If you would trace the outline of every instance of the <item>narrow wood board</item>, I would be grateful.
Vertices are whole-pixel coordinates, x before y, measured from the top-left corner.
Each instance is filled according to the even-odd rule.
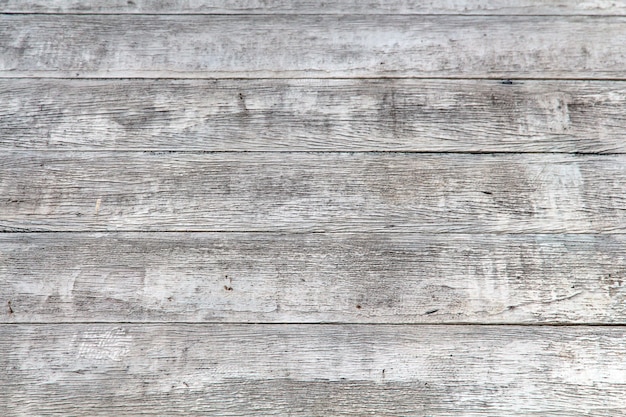
[[[349,234],[179,233],[126,233],[96,234],[47,233],[41,234],[0,234],[0,322],[236,322],[315,323],[319,322],[358,323],[563,323],[626,324],[626,235],[428,235],[401,233]]]
[[[186,77],[207,78],[270,77],[434,77],[453,78],[482,77],[622,79],[626,76],[626,17],[495,16],[317,15],[249,15],[245,16],[207,15],[162,16],[154,15],[6,15],[0,15],[0,77]]]
[[[5,231],[296,231],[385,231],[498,233],[626,233],[626,155],[488,154],[321,153],[62,152],[7,151],[0,161],[0,230]]]
[[[16,149],[267,151],[356,151],[541,152],[626,153],[626,82],[556,81],[509,81],[377,79],[343,80],[152,80],[63,80],[0,79],[0,102],[4,103],[0,121],[0,148]]]
[[[543,15],[549,14],[560,15],[574,14],[597,15],[626,15],[626,2],[622,0],[595,0],[583,1],[543,0],[480,0],[476,1],[458,0],[439,0],[435,2],[428,0],[380,0],[363,2],[358,0],[338,0],[331,2],[324,2],[316,0],[170,0],[157,2],[148,0],[109,0],[105,2],[94,0],[1,0],[2,13],[130,13],[191,14],[195,13],[246,14],[461,14],[498,15],[502,14]]]
[[[598,417],[626,415],[626,330],[622,327],[544,327],[418,326],[184,325],[111,324],[101,325],[45,325],[0,325],[1,406],[7,416],[38,415],[57,416],[201,415],[240,416],[246,415],[335,416],[525,416]]]

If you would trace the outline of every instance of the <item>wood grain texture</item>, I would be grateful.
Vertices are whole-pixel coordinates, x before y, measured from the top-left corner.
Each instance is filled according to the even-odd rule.
[[[318,322],[369,323],[584,323],[605,324],[626,323],[626,236],[622,235],[420,235],[403,233],[345,234],[140,233],[91,234],[46,233],[42,234],[0,234],[0,322],[234,322],[314,323]]]
[[[0,10],[5,13],[165,13],[169,14],[190,13],[249,14],[412,14],[476,14],[485,15],[516,14],[565,15],[570,14],[609,15],[626,15],[626,2],[622,0],[565,1],[561,0],[480,0],[476,1],[458,0],[370,0],[365,2],[357,0],[338,0],[331,2],[324,2],[317,0],[168,0],[153,1],[147,0],[109,0],[105,2],[94,0],[0,0]]]
[[[626,155],[586,156],[547,154],[417,154],[395,153],[194,153],[148,152],[61,152],[7,151],[0,161],[0,228],[4,231],[139,231],[384,231],[500,233],[620,233],[626,230]]]
[[[622,328],[575,327],[560,328],[465,326],[411,326],[187,325],[82,325],[0,326],[0,363],[2,367],[0,403],[7,417],[38,415],[108,416],[112,415],[186,415],[395,416],[525,416],[598,417],[626,415],[626,361],[626,330]]]
[[[626,149],[626,84],[621,82],[557,81],[523,81],[507,84],[497,81],[378,79],[343,80],[105,80],[54,80],[13,79],[0,81],[0,102],[4,103],[0,121],[0,149],[153,150],[255,151],[349,151],[572,152],[625,153]]]
[[[202,78],[227,77],[449,77],[584,78],[617,79],[626,77],[626,17],[474,16],[431,16],[381,15],[308,16],[304,15],[239,16],[73,15],[6,15],[0,15],[0,77],[198,77]]]
[[[328,4],[315,0],[111,0],[0,0],[0,415],[5,416],[215,415],[224,416],[485,416],[626,417],[626,111],[626,2],[622,0],[545,0],[339,1]]]

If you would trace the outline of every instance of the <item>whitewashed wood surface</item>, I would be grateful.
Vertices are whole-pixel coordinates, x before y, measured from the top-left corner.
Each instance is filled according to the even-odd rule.
[[[0,0],[0,417],[45,416],[476,416],[626,417],[626,3],[622,0],[441,0],[336,0],[162,0]]]
[[[626,337],[624,327],[441,326],[275,325],[137,325],[112,323],[104,325],[85,324],[5,325],[0,328],[0,363],[4,371],[0,406],[11,415],[65,415],[98,416],[123,415],[312,416],[521,416],[598,417],[626,415],[624,388]]]
[[[50,15],[0,14],[0,77],[66,77],[233,78],[346,77],[531,78],[551,79],[558,78],[613,79],[626,77],[626,16],[563,16],[353,15],[162,15]]]
[[[7,297],[0,320],[7,323],[58,322],[204,322],[345,323],[563,323],[626,324],[626,235],[459,235],[396,233],[282,234],[270,233],[38,233],[0,235],[0,293]]]
[[[362,231],[506,233],[626,233],[626,155],[500,154],[324,153],[280,153],[112,152],[6,151],[0,165],[0,231],[284,231],[297,232]]]
[[[339,0],[321,3],[317,0],[164,0],[157,1],[143,0],[109,0],[104,2],[95,0],[0,0],[3,13],[70,13],[79,14],[106,13],[119,14],[123,13],[136,14],[320,14],[458,14],[501,15],[511,14],[530,15],[534,14],[547,15],[620,15],[626,13],[626,2],[622,0],[598,0],[576,1],[552,0],[477,0],[473,1],[461,0],[370,0],[366,1],[352,0]]]
[[[536,152],[626,153],[626,82],[568,81],[431,80],[385,79],[299,80],[70,80],[0,79],[0,100],[3,104],[5,117],[0,118],[0,149],[123,150],[283,151]]]

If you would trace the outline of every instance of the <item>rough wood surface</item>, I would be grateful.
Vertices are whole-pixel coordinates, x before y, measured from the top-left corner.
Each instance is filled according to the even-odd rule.
[[[56,80],[11,79],[0,81],[0,102],[4,104],[0,120],[0,147],[6,149],[64,149],[254,151],[315,150],[413,151],[514,152],[626,152],[626,82],[554,81],[523,80],[512,84],[493,81],[378,79],[344,80],[83,80]]]
[[[0,416],[340,416],[485,417],[489,416],[626,417],[626,1],[622,0],[441,0],[339,1],[299,0],[0,0]]]
[[[104,15],[6,15],[0,15],[0,77],[50,76],[55,77],[253,77],[422,77],[462,77],[604,78],[613,79],[626,77],[626,17],[497,16],[317,15],[210,16]]]
[[[420,326],[176,325],[46,325],[0,326],[1,406],[5,416],[56,415],[92,416],[129,415],[201,415],[238,416],[247,415],[332,416],[533,416],[588,417],[625,416],[626,328],[586,327],[562,328],[493,326]]]
[[[417,14],[479,14],[483,15],[516,14],[565,15],[569,14],[618,15],[626,14],[626,2],[622,0],[598,0],[576,1],[552,0],[480,0],[476,1],[458,0],[368,0],[337,0],[330,2],[324,2],[317,0],[168,0],[106,0],[0,0],[0,10],[5,13],[161,13],[174,14],[185,13],[254,14]]]
[[[108,230],[143,231],[396,231],[498,233],[611,233],[626,232],[626,155],[490,154],[322,153],[60,152],[6,151],[0,163],[0,231],[104,231]]]
[[[433,323],[626,323],[626,236],[550,235],[421,235],[401,233],[352,234],[132,233],[94,234],[46,233],[42,234],[0,234],[0,266],[1,322],[177,322],[254,322]]]

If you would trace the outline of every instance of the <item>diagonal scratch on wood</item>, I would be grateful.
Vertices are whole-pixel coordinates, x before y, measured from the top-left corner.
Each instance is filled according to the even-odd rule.
[[[578,291],[578,292],[568,295],[562,297],[558,297],[550,300],[544,300],[530,301],[514,305],[510,305],[502,311],[495,313],[489,315],[497,315],[505,313],[505,312],[513,310],[517,308],[535,304],[543,304],[545,305],[571,299],[583,293],[583,291]]]

